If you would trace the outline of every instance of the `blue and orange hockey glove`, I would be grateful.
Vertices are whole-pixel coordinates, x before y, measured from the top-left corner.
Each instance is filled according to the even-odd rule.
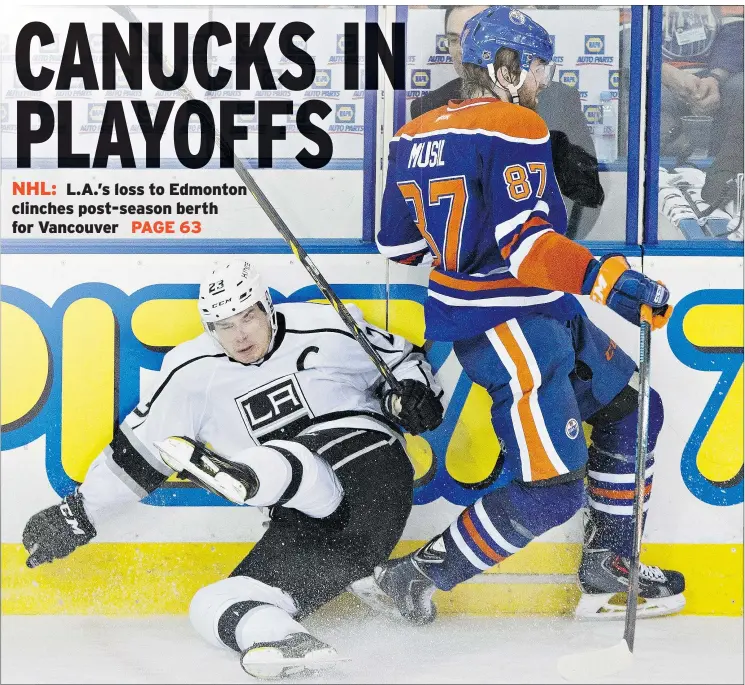
[[[674,308],[668,304],[669,292],[665,285],[631,269],[625,257],[618,255],[607,255],[598,260],[592,260],[588,266],[582,285],[582,294],[589,295],[591,300],[607,306],[628,321],[638,326],[640,325],[640,310],[642,305],[649,305],[652,309],[652,330],[666,326]]]

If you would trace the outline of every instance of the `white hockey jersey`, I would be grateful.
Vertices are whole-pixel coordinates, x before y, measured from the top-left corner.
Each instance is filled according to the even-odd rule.
[[[259,364],[244,365],[229,358],[213,338],[205,333],[168,351],[155,383],[117,429],[110,445],[94,460],[80,488],[88,514],[96,521],[108,510],[141,499],[159,487],[172,472],[159,457],[153,443],[174,436],[184,436],[203,442],[228,459],[243,449],[275,439],[291,439],[310,426],[367,428],[400,436],[399,429],[383,417],[376,391],[383,380],[377,369],[330,305],[295,303],[276,306],[278,328],[271,351]],[[442,393],[422,352],[405,339],[367,323],[357,307],[350,304],[349,311],[398,379],[412,378],[427,384],[437,395]]]

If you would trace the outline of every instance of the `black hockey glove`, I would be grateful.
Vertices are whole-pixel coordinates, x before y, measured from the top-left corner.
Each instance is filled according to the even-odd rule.
[[[565,133],[558,131],[550,131],[550,136],[552,151],[552,157],[555,175],[562,195],[582,206],[593,208],[600,207],[604,201],[604,191],[600,183],[598,161],[596,157],[584,150],[581,146],[571,143]]]
[[[42,564],[66,557],[78,547],[87,543],[96,535],[96,531],[84,510],[82,496],[77,490],[74,494],[67,496],[58,504],[47,508],[33,515],[26,524],[22,537],[22,542],[29,554],[26,564],[30,569]]]
[[[381,400],[381,407],[385,416],[401,426],[410,434],[415,435],[437,428],[443,420],[443,407],[441,401],[424,383],[411,379],[406,379],[401,382],[400,395],[389,388],[385,392]]]

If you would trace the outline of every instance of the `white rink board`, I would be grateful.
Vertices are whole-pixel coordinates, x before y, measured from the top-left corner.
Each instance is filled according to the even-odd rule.
[[[658,442],[654,497],[645,538],[651,542],[676,543],[742,543],[742,486],[739,503],[722,506],[708,503],[687,488],[681,475],[681,457],[720,374],[691,369],[674,356],[664,332],[654,334],[653,381],[666,406],[666,422]],[[85,284],[108,284],[128,295],[153,284],[196,284],[212,263],[227,258],[222,255],[9,255],[2,256],[3,299],[8,303],[13,286],[51,306],[68,289]],[[246,541],[258,539],[262,531],[259,512],[237,507],[151,506],[141,504],[100,532],[98,540],[104,542],[143,541]],[[58,499],[45,473],[46,439],[43,435],[2,453],[2,542],[20,543],[22,527],[30,515]],[[742,299],[742,258],[655,257],[647,260],[646,269],[670,286],[675,304],[694,291],[731,290]],[[360,293],[385,292],[386,265],[378,255],[346,255],[318,254],[312,258],[334,287],[358,286]],[[308,275],[290,254],[247,255],[266,276],[270,286],[287,296],[311,283]],[[442,500],[415,508],[404,538],[423,539],[441,530],[462,507]],[[638,331],[606,309],[587,306],[592,319],[610,333],[634,358],[638,351]],[[427,272],[395,266],[390,270],[392,287],[402,283],[421,284]],[[579,541],[579,527],[576,518],[560,529],[551,532],[545,539]],[[742,458],[742,442],[728,446],[733,459]]]

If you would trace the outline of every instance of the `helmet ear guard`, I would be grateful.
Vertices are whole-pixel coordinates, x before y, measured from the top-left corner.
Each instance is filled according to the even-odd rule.
[[[517,84],[513,84],[507,81],[503,81],[496,73],[494,64],[493,62],[488,65],[487,70],[492,81],[496,85],[505,89],[509,92],[513,104],[519,104],[519,90],[524,83],[528,72],[521,68],[519,79]]]
[[[276,313],[274,307],[272,298],[268,289],[266,289],[263,298],[257,302],[258,305],[263,312],[270,318],[273,334],[276,333],[277,327]]]

